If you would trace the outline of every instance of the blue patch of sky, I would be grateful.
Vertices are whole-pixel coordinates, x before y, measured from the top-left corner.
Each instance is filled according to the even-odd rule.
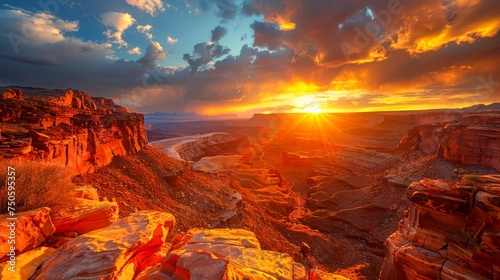
[[[186,53],[192,54],[194,45],[211,39],[211,30],[220,25],[225,27],[228,31],[226,36],[220,40],[220,44],[231,49],[230,55],[237,56],[244,44],[253,45],[253,31],[249,26],[253,21],[261,18],[238,15],[235,19],[222,20],[216,16],[216,12],[213,8],[205,11],[193,4],[189,7],[181,0],[171,1],[172,7],[166,7],[168,1],[164,1],[165,11],[153,17],[147,13],[127,4],[125,0],[115,1],[90,0],[84,1],[29,1],[5,0],[4,4],[34,12],[48,12],[58,18],[68,21],[79,21],[79,30],[75,32],[68,32],[66,36],[76,37],[85,41],[90,41],[103,44],[109,40],[103,33],[108,29],[113,29],[103,25],[100,21],[100,14],[107,12],[113,12],[128,13],[135,19],[135,23],[124,32],[122,38],[128,43],[128,47],[120,47],[113,43],[113,48],[116,57],[131,60],[137,59],[141,56],[127,54],[127,50],[137,46],[144,54],[150,42],[145,35],[137,31],[136,26],[151,24],[153,40],[159,42],[167,54],[167,58],[159,63],[163,66],[184,66],[188,64],[181,57]],[[179,41],[175,44],[171,45],[167,43],[167,35]],[[45,6],[38,4],[46,2],[55,3],[65,3],[54,6]],[[0,9],[7,9],[7,7],[0,6]]]

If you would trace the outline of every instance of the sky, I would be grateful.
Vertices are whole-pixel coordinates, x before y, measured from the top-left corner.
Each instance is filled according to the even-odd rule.
[[[460,108],[481,103],[500,102],[500,0],[196,0],[93,0],[81,1],[59,0],[26,1],[8,0],[0,3],[0,86],[21,86],[80,89],[92,95],[110,98],[133,111],[144,112],[193,112],[203,115],[287,112],[322,112],[408,110],[443,108]]]

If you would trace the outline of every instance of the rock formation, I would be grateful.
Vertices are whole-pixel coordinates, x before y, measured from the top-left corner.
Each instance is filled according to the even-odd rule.
[[[484,114],[473,114],[462,117],[459,121],[445,124],[429,124],[416,127],[409,131],[408,136],[402,139],[398,147],[400,150],[417,150],[427,154],[436,154],[452,162],[465,165],[480,165],[489,166],[500,172],[500,113],[486,113]]]
[[[486,175],[480,176],[470,175],[462,177],[462,182],[455,183],[438,180],[425,179],[410,185],[406,194],[410,202],[410,206],[399,226],[399,230],[390,236],[385,242],[386,250],[386,255],[379,279],[500,279],[500,175]]]
[[[110,225],[118,220],[118,206],[116,202],[112,202],[86,199],[77,199],[76,205],[69,207],[51,215],[52,220],[56,229],[55,233],[74,232],[81,234]]]
[[[45,262],[56,250],[56,249],[48,247],[38,247],[34,249],[26,252],[25,252],[17,257],[16,262],[16,269],[18,273],[14,273],[8,270],[10,264],[6,263],[0,264],[0,279],[19,280],[24,280],[28,279],[36,272],[37,268]]]
[[[16,255],[35,248],[43,242],[55,232],[55,228],[49,216],[50,208],[44,208],[38,209],[21,213],[17,213],[15,217],[18,220],[8,220],[12,217],[7,214],[3,215],[0,215],[0,260],[5,260],[10,252],[11,246],[15,246],[16,250],[15,251]],[[12,240],[15,240],[15,244],[9,243],[9,236],[13,236]],[[16,227],[11,227],[13,222]]]
[[[179,234],[168,242],[167,237],[175,226],[177,220],[170,213],[155,211],[139,211],[113,223],[82,234],[74,233],[79,227],[88,228],[79,219],[66,218],[67,224],[54,228],[51,221],[51,216],[75,215],[71,212],[50,213],[48,208],[41,209],[19,214],[20,220],[35,220],[35,217],[44,218],[46,227],[39,224],[37,228],[51,228],[50,232],[40,234],[36,242],[21,242],[29,245],[16,252],[15,265],[15,272],[9,270],[10,264],[6,261],[0,264],[0,274],[3,279],[128,279],[286,279],[306,280],[311,279],[347,279],[337,275],[329,274],[313,268],[309,273],[302,264],[294,262],[290,255],[262,249],[259,241],[253,232],[241,229],[192,229],[185,233]],[[89,187],[78,187],[77,195],[96,193]],[[34,227],[24,227],[36,233]],[[17,226],[21,227],[27,223],[21,222]],[[96,201],[80,198],[92,202]],[[91,199],[96,198],[89,194]],[[62,239],[64,244],[59,244]]]
[[[104,278],[115,279],[131,279],[145,261],[160,250],[170,229],[175,225],[175,219],[171,214],[151,211],[142,211],[133,214],[107,227],[93,231],[87,234],[77,237],[60,248],[50,257],[44,263],[35,275],[34,279],[73,279],[77,278],[100,279]]]
[[[126,108],[116,105],[111,99],[95,98],[81,91],[68,89],[52,90],[25,88],[20,89],[0,88],[0,117],[2,124],[0,142],[0,156],[6,158],[19,157],[44,159],[64,164],[76,173],[82,173],[91,172],[97,167],[109,164],[114,156],[135,153],[143,148],[147,143],[143,116],[139,114],[129,113]]]

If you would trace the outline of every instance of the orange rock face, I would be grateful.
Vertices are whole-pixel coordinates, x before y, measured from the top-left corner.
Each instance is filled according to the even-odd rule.
[[[89,95],[77,90],[16,89],[11,91],[0,89],[8,93],[13,92],[23,98],[0,98],[0,118],[2,122],[10,124],[8,130],[0,128],[1,133],[0,142],[0,157],[9,158],[22,156],[26,158],[39,158],[58,162],[66,165],[76,173],[93,172],[96,168],[109,164],[113,157],[119,155],[133,154],[142,149],[147,143],[143,115],[128,112],[127,109],[114,104],[112,100],[101,98],[94,98]]]
[[[163,245],[170,229],[175,225],[175,219],[171,214],[152,211],[141,211],[122,219],[111,225],[77,237],[61,247],[49,258],[45,262],[32,279],[133,279],[134,275],[152,262],[151,258],[168,250]]]
[[[187,234],[178,236],[172,241],[173,249],[156,269],[143,274],[137,279],[154,279],[160,275],[170,275],[182,279],[243,279],[251,277],[251,279],[293,279],[294,271],[294,264],[292,259],[289,255],[270,251],[262,250],[256,236],[251,232],[239,229],[192,229]]]
[[[93,230],[105,227],[117,221],[118,219],[118,206],[116,202],[98,201],[83,199],[78,199],[77,205],[62,210],[56,213],[51,213],[52,221],[56,229],[55,234],[67,232],[76,232],[79,234],[83,234]]]
[[[317,269],[313,269],[310,271],[309,280],[349,280],[348,278],[338,275],[323,272]]]
[[[38,247],[38,248],[25,252],[20,255],[16,258],[16,264],[14,272],[9,269],[10,265],[8,263],[4,263],[0,264],[0,279],[19,280],[25,280],[29,279],[35,272],[38,267],[44,262],[55,252],[55,248],[45,247]]]
[[[389,237],[385,242],[386,250],[386,255],[380,276],[381,279],[494,279],[500,278],[500,252],[499,248],[500,220],[500,175],[486,175],[476,177],[464,176],[461,183],[453,183],[426,179],[412,184],[407,191],[407,196],[410,201],[410,206],[399,226],[399,230]]]
[[[15,221],[6,220],[11,216],[5,215],[0,215],[0,259],[5,260],[10,252],[10,247],[14,245],[16,249],[15,251],[16,255],[35,248],[41,244],[48,237],[52,235],[55,231],[54,226],[50,218],[49,213],[50,209],[45,207],[30,211],[16,214],[17,220]],[[9,237],[11,234],[13,228],[15,231],[15,244],[9,243]],[[13,227],[11,223],[15,223],[15,228]]]
[[[289,255],[260,249],[260,244],[254,233],[241,229],[192,229],[186,234],[176,236],[172,242],[172,250],[161,263],[143,271],[138,275],[137,279],[221,279],[293,279],[298,280],[311,279],[348,279],[337,275],[325,273],[318,270],[312,270],[310,279],[303,264],[295,263]]]
[[[443,124],[429,124],[416,127],[409,132],[408,136],[402,139],[398,148],[418,150],[428,154],[437,154],[448,160],[459,164],[470,165],[482,165],[492,167],[500,172],[500,114],[496,113],[485,114],[469,115],[459,119],[456,122]]]

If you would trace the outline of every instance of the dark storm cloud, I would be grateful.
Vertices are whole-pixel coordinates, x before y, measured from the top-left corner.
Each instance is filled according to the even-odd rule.
[[[24,56],[13,56],[0,54],[0,59],[3,59],[16,61],[29,64],[40,65],[45,66],[56,65],[56,63],[50,60],[45,59],[41,58],[36,58]]]
[[[226,28],[221,26],[218,26],[212,30],[211,33],[211,41],[213,42],[217,42],[223,37],[227,34],[227,30]]]
[[[191,69],[191,73],[192,75],[196,74],[199,68],[208,64],[212,62],[215,58],[219,58],[229,53],[230,49],[226,47],[220,45],[216,43],[206,42],[202,42],[204,43],[199,43],[195,45],[192,55],[188,54],[187,53],[183,55],[183,59],[190,65]]]
[[[283,39],[285,38],[286,34],[280,30],[278,25],[274,23],[271,23],[255,21],[249,26],[254,30],[254,46],[262,47],[266,47],[271,50],[275,50],[286,45],[283,44]]]
[[[238,7],[235,0],[199,0],[199,4],[203,11],[208,11],[212,5],[215,8],[217,16],[223,19],[234,19],[236,16],[238,12]]]

